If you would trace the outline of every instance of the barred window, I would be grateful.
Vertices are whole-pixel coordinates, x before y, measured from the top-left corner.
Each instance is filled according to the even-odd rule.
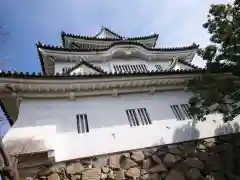
[[[63,68],[62,69],[62,73],[67,73],[68,72],[70,68],[65,68],[67,67]]]
[[[181,108],[185,115],[187,119],[192,119],[193,117],[189,110],[189,104],[181,104],[181,106],[180,104]]]
[[[87,133],[89,132],[89,128],[88,123],[87,114],[78,114],[76,115],[77,121],[77,130],[79,134],[82,133]]]
[[[158,71],[162,71],[162,66],[160,65],[155,65],[156,70]]]
[[[178,105],[172,105],[170,106],[174,114],[177,119],[177,120],[181,120],[192,119],[193,118],[189,110],[189,105],[187,104],[182,104]]]
[[[146,65],[144,64],[140,64],[132,65],[126,64],[128,65],[124,64],[126,65],[113,65],[114,71],[120,73],[126,73],[141,72],[146,72],[148,71]]]
[[[140,108],[136,109],[130,109],[126,110],[126,113],[129,121],[130,127],[134,126],[147,125],[152,124],[151,120],[147,111],[146,108]]]

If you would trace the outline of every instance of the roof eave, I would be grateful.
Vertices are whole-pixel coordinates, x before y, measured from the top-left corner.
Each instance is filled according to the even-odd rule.
[[[118,37],[116,34],[116,38],[97,38],[97,35],[98,35],[102,32],[100,31],[96,36],[83,36],[77,35],[66,33],[63,31],[61,33],[62,43],[64,48],[66,45],[65,40],[66,42],[66,37],[81,39],[85,40],[89,40],[104,41],[120,41],[125,40],[130,41],[145,40],[155,38],[155,42],[153,47],[154,47],[158,38],[159,34],[155,34],[147,36],[135,37],[123,37],[118,35]]]
[[[158,34],[153,34],[151,35],[146,36],[134,37],[127,37],[124,39],[129,40],[136,40],[149,39],[154,39],[152,38],[157,39],[158,38]]]
[[[65,38],[67,37],[79,39],[88,40],[104,41],[118,41],[123,39],[121,38],[98,38],[95,36],[83,36],[71,34],[63,32],[62,31],[61,37],[62,35],[62,41],[65,42]],[[63,45],[66,45],[64,42]]]
[[[204,69],[199,68],[199,69],[180,70],[176,70],[168,71],[169,70],[161,71],[154,71],[144,72],[124,73],[119,73],[105,72],[101,74],[80,75],[79,75],[59,74],[59,73],[48,75],[43,74],[39,73],[39,74],[34,73],[30,74],[31,73],[15,72],[9,72],[11,71],[6,72],[4,71],[0,72],[0,77],[19,78],[55,78],[59,79],[70,78],[93,78],[100,77],[98,78],[106,77],[110,77],[108,78],[115,77],[125,77],[144,76],[156,76],[163,75],[186,74],[199,73],[203,73],[207,71]],[[225,72],[224,70],[218,72],[220,73]]]
[[[62,47],[46,45],[40,44],[42,43],[37,44],[37,47],[40,48],[51,50],[65,51],[80,52],[88,52],[95,51],[97,52],[106,51],[117,45],[135,45],[143,48],[149,51],[156,51],[163,52],[170,51],[168,52],[175,51],[192,50],[194,50],[195,48],[196,52],[199,46],[194,44],[193,44],[189,46],[182,47],[164,48],[151,48],[147,47],[140,43],[136,42],[128,41],[124,41],[126,42],[120,42],[112,43],[109,47],[100,49],[71,49]]]

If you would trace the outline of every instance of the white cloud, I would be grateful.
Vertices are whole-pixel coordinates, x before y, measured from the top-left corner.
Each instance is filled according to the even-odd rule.
[[[146,1],[142,0],[140,4],[136,9],[141,12],[145,12],[151,9],[151,12],[148,12],[150,17],[150,21],[145,24],[142,33],[156,32],[160,33],[160,37],[157,46],[185,46],[190,45],[194,42],[198,44],[202,47],[205,47],[209,42],[209,35],[207,32],[207,30],[202,27],[202,24],[206,22],[206,17],[208,13],[211,4],[230,3],[234,2],[231,0],[193,0],[169,1],[170,0],[154,1],[157,3],[150,3],[146,4]],[[203,67],[205,63],[199,57],[195,57],[193,63],[199,66]],[[140,9],[148,6],[146,11]]]

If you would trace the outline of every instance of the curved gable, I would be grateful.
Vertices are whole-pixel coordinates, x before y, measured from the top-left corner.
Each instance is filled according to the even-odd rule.
[[[104,73],[104,71],[100,68],[93,65],[85,61],[81,61],[81,62],[77,64],[71,68],[65,73],[71,75],[72,75],[76,74],[74,75],[89,74],[97,74]]]

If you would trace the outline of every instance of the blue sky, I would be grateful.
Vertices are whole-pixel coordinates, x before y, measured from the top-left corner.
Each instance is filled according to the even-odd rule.
[[[94,35],[100,30],[101,24],[124,36],[143,36],[152,33],[159,33],[159,40],[157,44],[158,47],[181,46],[185,46],[190,45],[194,42],[203,46],[208,45],[208,35],[205,29],[202,28],[202,24],[206,21],[206,17],[210,4],[223,3],[229,2],[229,0],[153,0],[97,0],[43,0],[39,1],[27,0],[0,0],[0,23],[9,34],[5,43],[0,46],[0,60],[6,60],[0,69],[12,69],[18,71],[40,72],[40,63],[37,54],[35,44],[38,40],[46,44],[61,45],[61,41],[60,32],[63,30],[70,33],[74,33],[82,35]],[[193,62],[197,65],[201,66],[205,63],[196,57]]]

